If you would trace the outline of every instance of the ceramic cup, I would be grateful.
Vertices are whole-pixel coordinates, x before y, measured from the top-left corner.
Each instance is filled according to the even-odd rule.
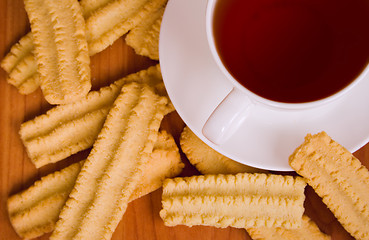
[[[311,102],[301,103],[289,103],[273,101],[255,94],[239,83],[230,73],[223,64],[216,47],[213,31],[214,17],[214,11],[217,1],[223,1],[221,0],[208,0],[206,12],[206,31],[209,48],[218,67],[233,86],[233,88],[230,92],[216,108],[206,122],[202,130],[203,135],[210,141],[215,144],[220,145],[236,132],[239,127],[245,122],[250,114],[253,114],[253,109],[256,107],[265,107],[270,108],[275,111],[302,111],[306,109],[316,108],[322,105],[335,101],[348,92],[357,84],[362,80],[369,70],[368,65],[359,76],[343,89],[336,93],[325,98]]]

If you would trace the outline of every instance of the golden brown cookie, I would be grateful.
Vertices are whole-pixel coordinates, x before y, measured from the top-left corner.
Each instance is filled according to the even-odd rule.
[[[26,122],[21,125],[20,134],[23,143],[31,160],[38,168],[50,163],[56,162],[68,157],[73,154],[91,147],[102,127],[109,110],[124,84],[131,82],[140,82],[148,84],[158,89],[157,92],[164,94],[161,90],[162,79],[159,65],[157,65],[128,76],[119,80],[107,87],[103,87],[98,91],[91,91],[86,97],[74,103],[57,106],[53,108],[46,113]]]
[[[166,226],[185,225],[189,226],[198,225],[203,225],[219,227],[226,227],[230,226],[238,228],[283,227],[288,229],[301,227],[301,220],[304,210],[303,203],[305,198],[304,194],[305,182],[301,177],[284,176],[268,174],[248,173],[240,173],[235,175],[209,175],[180,178],[168,179],[164,182],[162,200],[163,209],[159,212]]]
[[[49,0],[25,0],[25,7],[30,21],[34,48],[33,52],[37,63],[37,69],[40,85],[45,98],[50,104],[64,104],[74,102],[86,96],[91,88],[90,69],[89,65],[90,61],[85,29],[85,23],[80,6],[77,0],[61,0],[57,1]]]
[[[181,134],[180,141],[181,149],[186,155],[192,165],[194,165],[197,170],[204,174],[233,174],[247,172],[253,173],[254,172],[267,172],[267,171],[250,167],[234,161],[217,152],[203,142],[186,126]]]
[[[110,239],[117,225],[123,216],[130,198],[139,183],[158,136],[158,130],[163,117],[172,110],[168,98],[157,95],[147,84],[130,83],[123,86],[120,94],[113,104],[102,129],[76,181],[74,188],[61,212],[51,239]]]
[[[323,201],[333,213],[341,224],[351,235],[357,239],[369,239],[369,171],[362,165],[360,161],[356,158],[346,149],[330,138],[324,131],[314,135],[308,134],[305,138],[304,143],[296,149],[290,157],[289,161],[292,168],[299,174],[304,177],[309,185],[313,187],[316,193],[321,197]]]
[[[301,227],[295,229],[275,228],[268,228],[264,227],[258,228],[250,228],[246,229],[250,236],[254,240],[297,240],[295,239],[304,240],[330,240],[331,237],[321,232],[315,223],[307,216],[303,215],[302,219],[302,223]]]
[[[134,28],[128,33],[125,39],[127,44],[133,48],[137,54],[141,55],[146,56],[154,60],[159,60],[159,36],[161,23],[165,7],[166,6],[160,6],[159,8],[154,10],[151,15],[142,21]]]

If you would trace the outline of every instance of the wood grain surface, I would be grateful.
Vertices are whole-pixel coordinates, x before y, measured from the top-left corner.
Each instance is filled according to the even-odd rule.
[[[21,123],[47,111],[51,107],[44,99],[40,90],[26,96],[19,94],[17,90],[6,82],[6,73],[0,69],[0,195],[0,239],[20,239],[13,230],[7,215],[6,202],[8,196],[28,187],[36,180],[45,175],[81,159],[88,155],[88,151],[81,152],[61,162],[38,169],[29,160],[22,144],[18,133]],[[165,227],[158,214],[161,208],[161,191],[160,189],[131,203],[114,234],[112,239],[163,240],[176,239],[180,240],[199,239],[230,239],[234,240],[245,239],[250,239],[245,230],[232,228],[220,229],[199,226],[190,228],[185,226],[171,227]],[[92,57],[91,62],[93,90],[110,83],[119,78],[158,63],[147,58],[136,55],[132,49],[126,45],[123,37],[118,40],[110,47],[104,51]],[[29,31],[29,24],[22,0],[0,0],[0,58],[4,57],[12,45],[18,41],[23,35]],[[349,234],[345,231],[311,188],[307,186],[305,204],[306,212],[318,225],[324,232],[330,234],[334,240],[352,239]],[[164,119],[162,127],[172,133],[178,144],[178,137],[184,126],[183,122],[176,113],[172,113]],[[369,166],[369,144],[355,153],[365,166]],[[188,176],[198,173],[188,162],[182,153],[183,161],[187,164],[181,176]],[[38,239],[48,239],[48,234]]]

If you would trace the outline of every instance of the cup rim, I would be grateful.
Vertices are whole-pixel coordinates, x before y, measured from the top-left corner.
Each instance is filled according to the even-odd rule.
[[[294,103],[280,102],[268,99],[256,94],[245,87],[238,82],[227,69],[224,65],[218,53],[215,42],[214,38],[213,29],[213,16],[215,5],[218,0],[208,0],[206,8],[206,24],[206,31],[208,46],[210,50],[212,57],[215,61],[218,67],[221,71],[232,84],[235,87],[243,92],[249,96],[252,101],[263,104],[265,106],[274,108],[282,110],[300,110],[314,108],[331,102],[339,98],[344,95],[348,92],[366,76],[369,72],[369,62],[361,73],[353,80],[349,84],[339,91],[335,93],[324,98],[312,101],[300,103]]]

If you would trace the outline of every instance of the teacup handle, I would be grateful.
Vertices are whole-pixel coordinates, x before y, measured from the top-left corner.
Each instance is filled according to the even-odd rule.
[[[254,105],[248,97],[237,88],[233,88],[232,90],[215,109],[210,116],[206,122],[202,130],[203,135],[210,141],[218,145],[223,143],[237,131],[241,125],[249,115],[250,111]]]

